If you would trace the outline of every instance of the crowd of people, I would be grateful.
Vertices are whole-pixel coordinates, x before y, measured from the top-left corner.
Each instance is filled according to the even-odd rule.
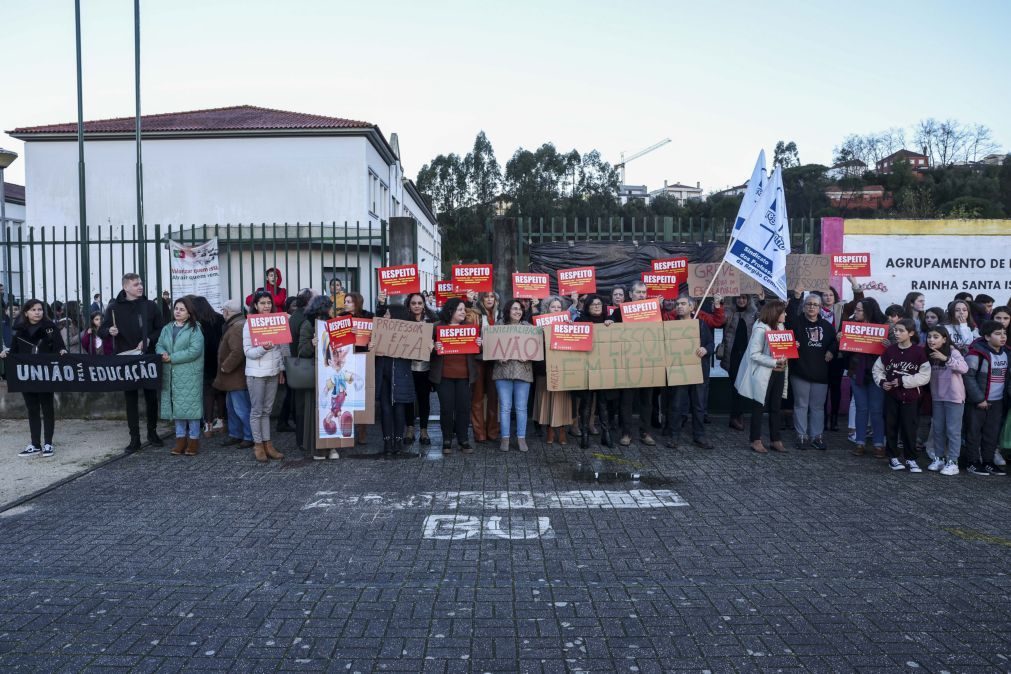
[[[786,451],[782,432],[792,425],[798,449],[827,450],[826,432],[837,431],[845,418],[853,455],[887,459],[890,469],[922,472],[917,453],[926,453],[929,470],[944,474],[1005,475],[1001,449],[1011,449],[1011,388],[1006,385],[1008,358],[1006,342],[1011,310],[985,295],[958,294],[946,307],[925,307],[923,294],[910,293],[901,305],[882,306],[851,279],[853,300],[843,303],[838,291],[793,293],[787,302],[757,294],[713,299],[703,312],[689,296],[663,300],[662,320],[698,320],[700,339],[694,354],[702,363],[703,383],[677,386],[565,392],[548,390],[544,361],[483,361],[479,355],[445,354],[438,340],[429,360],[375,358],[376,411],[385,455],[429,444],[430,394],[438,394],[443,455],[473,453],[475,443],[497,442],[500,451],[528,451],[528,430],[544,435],[547,444],[568,445],[570,433],[584,449],[594,440],[602,446],[657,445],[656,430],[667,448],[677,448],[686,428],[695,447],[714,448],[707,434],[710,369],[717,361],[733,382],[729,427],[747,432],[754,452]],[[125,391],[130,453],[141,448],[140,395],[144,395],[147,444],[163,447],[157,428],[158,418],[175,423],[174,455],[197,455],[202,440],[221,434],[221,445],[249,449],[258,463],[285,458],[273,443],[273,434],[295,432],[295,447],[316,459],[339,458],[338,450],[318,448],[316,424],[306,422],[315,409],[314,390],[285,386],[285,357],[315,358],[318,322],[340,315],[381,316],[446,325],[532,325],[535,314],[568,312],[571,320],[607,326],[622,322],[622,303],[647,298],[647,288],[641,281],[600,294],[501,301],[496,293],[469,293],[436,307],[434,293],[413,293],[396,304],[380,293],[374,313],[365,308],[363,297],[334,279],[322,295],[306,288],[289,297],[279,269],[267,269],[263,285],[240,302],[234,298],[216,309],[202,296],[146,298],[143,280],[135,274],[124,275],[122,291],[103,308],[96,294],[87,323],[79,326],[77,303],[47,305],[36,298],[23,303],[15,319],[8,353],[158,354],[163,362],[161,390]],[[24,393],[32,441],[20,455],[53,455],[54,409],[52,393]],[[839,336],[844,321],[888,325],[880,356],[842,351]],[[252,345],[246,314],[288,312],[291,345]],[[774,357],[766,333],[783,328],[794,332],[799,358]],[[271,416],[278,394],[284,395],[278,422],[272,429]],[[354,437],[365,442],[366,426],[357,426]],[[762,424],[768,419],[768,445],[762,438]],[[724,336],[717,347],[715,333],[719,328]],[[841,404],[848,388],[849,406]]]

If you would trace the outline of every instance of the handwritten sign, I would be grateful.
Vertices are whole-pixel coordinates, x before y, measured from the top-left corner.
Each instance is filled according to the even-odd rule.
[[[380,292],[389,295],[401,295],[420,292],[420,279],[417,265],[412,264],[379,268],[378,273]]]
[[[719,262],[688,264],[688,274],[689,296],[696,298],[701,298],[716,274],[716,280],[710,291],[710,295],[720,295],[724,297],[730,297],[742,294],[740,282],[740,273],[737,268],[730,265],[721,266]]]
[[[373,319],[369,318],[364,318],[352,317],[352,330],[355,336],[355,346],[362,347],[368,346],[371,339],[371,335],[373,323]]]
[[[433,325],[429,323],[381,318],[374,318],[371,339],[372,351],[375,355],[424,361],[430,361],[433,344]]]
[[[538,299],[548,297],[550,293],[549,284],[549,275],[545,273],[513,273],[512,278],[513,298],[536,298]]]
[[[852,276],[855,277],[871,277],[871,259],[869,253],[843,253],[831,255],[831,276],[836,277]]]
[[[843,322],[840,334],[840,351],[861,353],[871,355],[881,355],[886,349],[884,342],[888,337],[888,325],[854,322]]]
[[[268,344],[279,345],[290,344],[292,340],[288,322],[289,318],[286,313],[272,313],[268,314],[250,314],[247,319],[252,346],[262,346]]]
[[[650,322],[661,322],[662,319],[661,314],[660,301],[656,298],[649,298],[642,300],[626,301],[620,305],[620,309],[623,322],[627,323]]]
[[[578,267],[574,268],[562,269],[557,272],[559,294],[568,296],[573,293],[584,294],[595,293],[597,289],[595,267]]]
[[[488,264],[465,264],[452,266],[452,279],[455,291],[460,292],[472,291],[479,292],[491,292],[493,288],[492,274],[494,265]]]
[[[771,330],[766,333],[771,355],[775,358],[798,358],[799,356],[797,344],[793,330],[781,330],[771,331]]]
[[[789,290],[827,292],[830,287],[831,262],[829,255],[797,254],[789,254],[787,258],[787,282]]]
[[[574,351],[591,352],[593,347],[593,333],[594,323],[564,323],[552,325],[550,329],[550,336],[549,349],[557,351]]]
[[[326,322],[326,327],[329,337],[332,349],[336,351],[343,346],[351,345],[355,343],[355,336],[353,332],[353,318],[349,314],[331,319]]]
[[[571,322],[571,316],[568,311],[544,314],[540,314],[533,316],[533,321],[534,325],[542,327],[548,325],[560,323],[567,323]]]
[[[544,340],[543,329],[539,327],[526,325],[497,325],[485,327],[482,336],[482,356],[484,361],[505,360],[530,361],[544,361]]]
[[[475,354],[480,353],[480,348],[477,343],[479,328],[475,325],[459,324],[461,325],[436,326],[436,340],[441,346],[441,355],[452,355]]]

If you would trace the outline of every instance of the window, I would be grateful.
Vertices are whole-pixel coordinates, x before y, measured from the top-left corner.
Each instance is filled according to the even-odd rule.
[[[378,215],[377,203],[379,187],[379,183],[378,176],[369,170],[369,210],[371,214]]]

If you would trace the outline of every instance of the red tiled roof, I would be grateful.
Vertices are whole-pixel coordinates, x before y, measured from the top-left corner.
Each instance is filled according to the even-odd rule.
[[[25,186],[5,182],[4,183],[4,195],[6,203],[12,203],[25,204]]]
[[[377,126],[368,122],[264,108],[255,106],[244,105],[223,108],[149,115],[141,116],[141,127],[144,132],[176,132],[323,129],[371,129]],[[83,124],[85,133],[132,133],[135,129],[135,117],[124,117],[114,119],[87,121]],[[23,135],[77,133],[77,123],[64,123],[20,128],[7,132],[14,136]]]

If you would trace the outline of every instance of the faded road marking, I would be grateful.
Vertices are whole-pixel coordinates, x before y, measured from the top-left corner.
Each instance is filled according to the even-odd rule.
[[[423,538],[435,540],[471,540],[480,539],[513,540],[533,540],[543,538],[554,538],[554,534],[548,517],[535,517],[515,516],[504,518],[500,516],[474,516],[453,514],[451,515],[430,515],[425,518],[423,530]]]
[[[396,510],[411,509],[471,509],[486,510],[541,509],[641,509],[683,507],[690,505],[675,492],[670,490],[576,490],[561,492],[500,491],[465,491],[425,492],[405,497],[382,493],[369,493],[357,495],[345,495],[341,492],[321,491],[315,494],[315,500],[303,506],[302,510],[355,507],[387,508]]]
[[[943,530],[967,541],[990,543],[1007,547],[1011,547],[1011,539],[1004,538],[996,535],[986,534],[975,530],[958,528],[944,528]]]

